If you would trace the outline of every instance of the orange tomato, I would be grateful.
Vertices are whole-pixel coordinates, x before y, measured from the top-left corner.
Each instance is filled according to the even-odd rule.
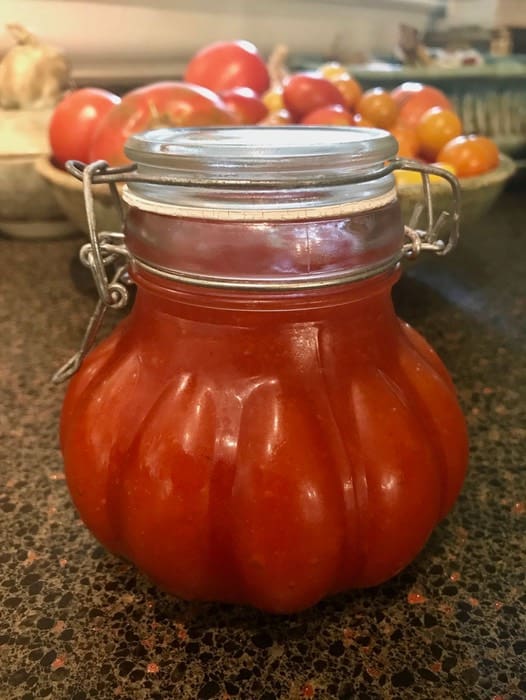
[[[399,147],[397,155],[400,157],[409,158],[416,158],[419,148],[419,142],[415,131],[404,126],[396,124],[391,130],[391,134],[397,139]]]
[[[401,91],[402,86],[392,91],[391,95],[399,107],[399,121],[412,128],[416,128],[421,118],[426,111],[433,107],[440,107],[454,111],[453,105],[444,93],[436,88],[418,83],[410,83],[409,85],[416,86],[411,90]]]
[[[484,136],[472,135],[462,135],[455,138],[445,144],[438,154],[437,159],[439,161],[449,163],[453,165],[456,171],[458,177],[468,177],[478,175],[494,169],[499,164],[499,151],[497,145],[490,139]]]
[[[319,70],[320,74],[336,86],[340,92],[344,99],[344,106],[349,110],[354,110],[363,92],[362,88],[358,81],[353,78],[342,64],[338,62],[329,62],[322,65]]]
[[[357,113],[353,115],[353,125],[359,127],[361,127],[370,128],[374,126],[372,122],[365,118],[362,114],[358,113]]]
[[[418,123],[416,131],[420,147],[420,153],[424,157],[432,161],[437,156],[443,146],[454,138],[461,135],[463,130],[461,121],[457,114],[451,110],[438,107],[433,107],[425,112]]]
[[[343,97],[345,105],[348,110],[354,110],[356,107],[363,93],[361,86],[355,79],[350,76],[346,76],[332,81]]]
[[[398,115],[398,108],[395,101],[387,91],[382,88],[373,88],[364,92],[357,105],[357,110],[369,121],[376,127],[387,129],[395,123]]]

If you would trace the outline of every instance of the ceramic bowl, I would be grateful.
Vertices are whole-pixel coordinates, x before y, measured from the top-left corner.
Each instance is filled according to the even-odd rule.
[[[47,126],[51,111],[9,110],[0,110],[0,231],[14,237],[31,238],[48,238],[69,235],[74,229],[55,199],[48,181],[37,172],[34,162],[49,149],[47,137]]]
[[[507,183],[516,170],[515,160],[501,153],[499,166],[495,169],[481,175],[460,179],[462,199],[461,206],[461,229],[469,229],[486,214],[495,203]],[[423,192],[421,183],[415,184],[398,185],[398,193],[404,221],[408,222],[415,207],[418,203],[423,202]],[[444,210],[450,210],[452,201],[450,188],[446,181],[439,180],[432,183],[432,199],[435,218]]]
[[[65,218],[62,209],[56,201],[47,182],[35,169],[35,156],[0,156],[0,231],[13,237],[22,238],[48,238],[69,235],[74,229],[70,221]]]
[[[36,170],[48,183],[54,196],[56,203],[60,208],[62,212],[75,227],[79,231],[89,234],[88,226],[85,209],[82,183],[67,172],[54,166],[48,157],[40,157],[35,164]],[[93,187],[95,217],[98,231],[120,231],[121,227],[119,215],[114,205],[109,189],[106,185],[97,185]]]

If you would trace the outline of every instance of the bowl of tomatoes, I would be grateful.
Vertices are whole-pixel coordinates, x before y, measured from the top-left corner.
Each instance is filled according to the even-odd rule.
[[[447,96],[436,87],[414,82],[404,83],[389,91],[379,87],[365,90],[343,65],[333,62],[321,65],[318,69],[291,73],[286,67],[286,51],[278,52],[265,61],[255,46],[245,41],[215,43],[205,47],[189,60],[182,80],[157,82],[135,88],[121,97],[97,88],[85,88],[72,91],[58,104],[51,119],[49,133],[52,157],[37,162],[38,172],[50,182],[57,201],[66,215],[81,230],[87,231],[81,183],[64,170],[68,159],[86,162],[103,160],[113,167],[128,163],[123,148],[128,136],[141,131],[166,127],[241,125],[288,125],[380,128],[389,131],[398,140],[398,157],[443,167],[459,177],[463,198],[464,222],[471,225],[493,204],[515,169],[513,161],[501,153],[494,142],[482,134],[464,133],[462,121]],[[422,182],[418,174],[403,170],[395,172],[397,189],[404,216],[408,220],[416,204],[423,200]],[[111,230],[120,225],[108,189],[101,186],[94,189],[97,224],[102,229]],[[438,211],[450,206],[450,189],[440,178],[431,177],[434,208]]]

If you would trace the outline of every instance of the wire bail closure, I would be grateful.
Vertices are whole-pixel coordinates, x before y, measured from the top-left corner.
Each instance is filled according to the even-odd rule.
[[[68,163],[68,170],[82,179],[84,198],[90,241],[82,246],[79,253],[79,258],[82,264],[91,270],[99,297],[94,312],[90,318],[78,352],[67,361],[52,377],[52,382],[56,384],[61,383],[76,373],[85,357],[94,345],[107,310],[123,308],[127,304],[129,295],[125,285],[130,283],[127,272],[130,255],[124,243],[124,234],[120,232],[97,232],[92,189],[95,174],[108,171],[108,164],[104,161],[96,161],[87,165],[81,164],[79,169],[72,170]],[[115,181],[110,181],[109,186],[113,201],[119,212],[122,227],[124,223],[124,214],[119,193]],[[106,268],[114,267],[114,273],[109,278]],[[120,170],[113,167],[112,172]]]
[[[231,180],[227,178],[212,178],[205,180],[174,175],[164,176],[140,175],[135,163],[126,166],[112,167],[105,161],[100,160],[87,164],[77,161],[67,161],[66,166],[67,171],[83,183],[83,191],[90,241],[81,247],[79,257],[82,263],[91,270],[99,297],[94,311],[89,321],[78,352],[53,375],[52,381],[57,384],[69,379],[78,369],[95,343],[107,309],[122,309],[128,302],[129,294],[126,286],[132,283],[127,273],[132,257],[124,242],[124,211],[117,184],[144,183],[159,185],[199,186],[208,188],[223,187],[235,189],[278,189],[282,186],[271,180]],[[447,170],[408,159],[395,158],[380,168],[361,175],[348,174],[324,180],[326,186],[361,183],[391,175],[394,170],[406,170],[420,173],[425,201],[416,205],[409,222],[404,228],[404,243],[396,259],[389,261],[389,267],[404,258],[414,260],[423,251],[429,251],[441,256],[448,254],[457,244],[459,239],[460,209],[461,199],[459,182],[455,176]],[[121,232],[97,231],[93,192],[92,187],[98,184],[107,184],[121,220]],[[430,180],[429,175],[441,177],[450,185],[452,193],[452,211],[444,211],[434,220]],[[308,187],[317,183],[304,179],[295,183],[298,188]],[[424,210],[428,228],[422,229],[417,227]],[[447,223],[449,227],[448,235],[440,237]],[[114,271],[108,276],[108,267]]]

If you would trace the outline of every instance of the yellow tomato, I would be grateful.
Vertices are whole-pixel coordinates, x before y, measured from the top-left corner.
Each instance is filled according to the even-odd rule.
[[[394,172],[396,184],[398,186],[417,185],[421,185],[422,181],[422,177],[420,173],[414,171],[404,170],[398,170]],[[456,176],[456,172],[454,166],[448,163],[440,162],[437,162],[430,164],[434,167],[438,167],[448,171]],[[429,177],[430,183],[445,183],[445,179],[432,173]]]
[[[283,94],[283,87],[273,87],[268,90],[263,94],[261,98],[270,113],[277,112],[282,109],[284,109]]]
[[[337,62],[329,62],[322,65],[319,70],[323,77],[327,79],[332,82],[338,80],[351,78],[349,74],[345,67],[341,64]]]

